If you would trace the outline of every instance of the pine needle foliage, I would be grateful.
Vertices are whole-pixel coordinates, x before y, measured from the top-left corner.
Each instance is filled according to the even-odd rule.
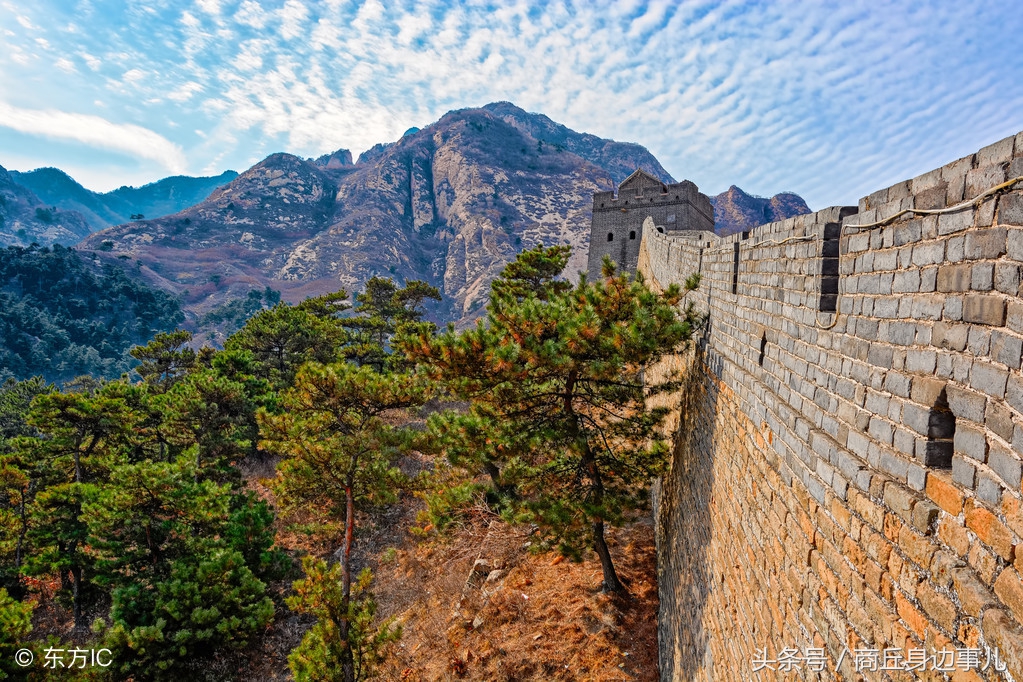
[[[323,560],[307,557],[302,561],[306,577],[294,583],[294,594],[286,600],[290,609],[315,616],[317,621],[289,656],[289,664],[296,682],[345,682],[344,664],[351,651],[353,679],[357,681],[371,679],[379,663],[384,660],[389,645],[401,638],[402,630],[392,617],[374,627],[373,622],[376,611],[376,602],[368,591],[373,576],[368,568],[362,571],[352,588],[350,599],[345,599],[340,563],[329,566]]]
[[[575,558],[587,547],[596,550],[603,568],[603,589],[614,592],[623,591],[604,536],[606,524],[618,525],[647,502],[650,481],[665,470],[669,450],[659,429],[667,410],[647,407],[650,396],[678,387],[677,382],[645,383],[642,371],[668,354],[682,349],[703,321],[690,304],[679,310],[686,292],[698,286],[698,278],[690,279],[685,289],[673,285],[660,294],[651,291],[640,277],[627,277],[605,260],[602,279],[592,283],[583,278],[573,285],[555,278],[568,261],[568,247],[538,247],[522,253],[494,283],[486,319],[463,333],[450,328],[438,335],[403,335],[397,344],[433,378],[442,381],[453,396],[471,403],[468,412],[443,414],[431,419],[431,433],[453,463],[490,475],[496,488],[504,492],[508,510],[519,521],[537,524],[546,542]]]

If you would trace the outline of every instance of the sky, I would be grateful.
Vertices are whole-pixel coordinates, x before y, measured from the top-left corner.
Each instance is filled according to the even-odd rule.
[[[646,146],[676,179],[690,179],[711,195],[735,185],[757,195],[797,191],[813,209],[855,202],[863,195],[952,161],[1023,129],[1023,10],[1017,0],[968,3],[943,0],[803,2],[484,2],[297,0],[108,0],[0,2],[0,165],[16,171],[55,165],[95,191],[142,184],[173,174],[214,175],[226,169],[243,170],[276,151],[311,157],[346,148],[357,154],[379,142],[396,141],[409,127],[424,127],[448,111],[506,100],[580,131]]]

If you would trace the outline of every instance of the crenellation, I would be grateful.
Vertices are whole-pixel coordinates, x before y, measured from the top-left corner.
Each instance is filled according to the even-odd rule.
[[[1023,544],[1023,301],[1019,298],[1023,265],[1023,185],[1007,188],[978,205],[939,215],[898,214],[906,209],[943,210],[1009,179],[1023,152],[1023,132],[942,167],[870,194],[855,207],[833,207],[726,237],[645,229],[636,266],[658,287],[701,273],[701,288],[688,295],[710,318],[698,352],[666,361],[663,371],[688,369],[692,394],[679,409],[672,471],[659,483],[657,520],[661,600],[661,673],[666,679],[750,679],[752,656],[763,648],[823,646],[834,664],[845,647],[863,646],[896,650],[999,646],[1014,678],[1023,679]],[[792,671],[791,679],[860,679],[847,659],[839,671]],[[693,573],[724,577],[705,593],[691,582]],[[1007,680],[990,670],[972,671],[969,679]]]

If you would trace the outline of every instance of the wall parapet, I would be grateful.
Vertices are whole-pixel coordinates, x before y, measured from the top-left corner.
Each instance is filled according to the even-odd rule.
[[[931,172],[872,193],[853,207],[832,207],[721,239],[708,233],[669,234],[643,229],[638,268],[659,287],[701,274],[701,288],[689,295],[710,320],[694,367],[705,374],[699,388],[702,404],[689,412],[691,437],[676,449],[672,472],[663,483],[658,505],[662,672],[666,679],[749,679],[756,650],[823,647],[834,666],[843,651],[998,648],[1014,678],[1023,680],[1023,373],[1023,297],[1023,183],[1013,186],[978,205],[938,215],[905,215],[884,225],[859,229],[908,209],[935,211],[956,205],[1023,173],[1022,132]],[[848,656],[840,671],[820,679],[860,679]],[[683,574],[697,565],[706,585],[698,586]],[[710,494],[697,494],[683,476],[699,479]],[[971,679],[1009,679],[979,669]],[[804,668],[795,677],[819,679]]]

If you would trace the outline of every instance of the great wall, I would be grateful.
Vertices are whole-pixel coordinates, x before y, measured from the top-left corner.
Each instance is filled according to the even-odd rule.
[[[664,680],[888,680],[1023,680],[1023,373],[1023,298],[1019,297],[1023,259],[1023,183],[1006,184],[1023,175],[1023,132],[945,166],[871,194],[854,207],[833,207],[721,239],[708,230],[705,208],[693,183],[665,186],[640,173],[624,183],[617,194],[595,195],[591,273],[605,253],[661,288],[699,272],[702,285],[688,296],[709,316],[705,333],[693,353],[672,358],[656,370],[685,372],[691,388],[675,396],[671,473],[655,486],[654,509],[658,543],[660,667]],[[691,212],[685,216],[659,204],[674,203]]]

